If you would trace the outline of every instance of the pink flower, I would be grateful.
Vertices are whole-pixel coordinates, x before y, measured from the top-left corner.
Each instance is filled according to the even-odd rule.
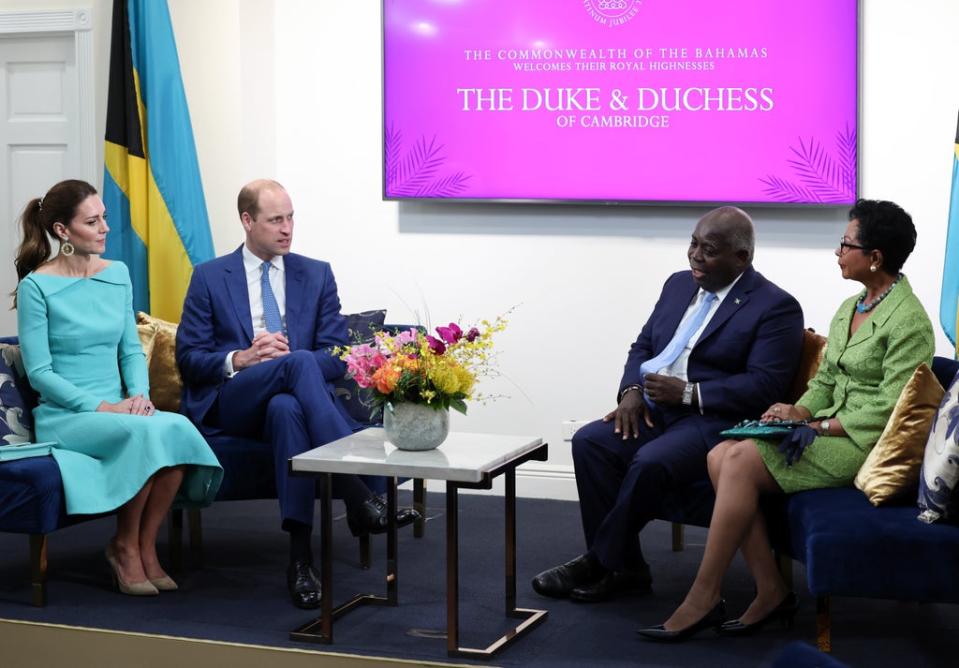
[[[454,323],[451,322],[447,327],[437,327],[436,330],[444,341],[449,344],[455,343],[461,339],[463,335],[461,328]]]
[[[473,327],[466,333],[465,337],[468,342],[473,342],[480,334],[479,330],[475,327]]]
[[[446,350],[445,344],[441,341],[429,335],[426,336],[429,346],[430,350],[437,355],[443,355]]]
[[[400,346],[414,343],[418,332],[415,328],[413,328],[400,332],[395,338],[395,342]]]

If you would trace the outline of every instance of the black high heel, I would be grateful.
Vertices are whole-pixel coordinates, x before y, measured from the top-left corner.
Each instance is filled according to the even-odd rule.
[[[646,640],[661,642],[679,642],[684,641],[703,630],[710,627],[719,628],[726,618],[726,605],[724,599],[720,599],[716,606],[698,621],[683,629],[676,631],[667,631],[663,624],[638,629],[637,633]]]
[[[719,634],[727,636],[746,636],[756,633],[772,620],[778,619],[785,628],[792,627],[794,619],[799,607],[798,598],[794,592],[789,592],[780,604],[759,620],[750,624],[744,624],[738,618],[724,623],[716,630]]]

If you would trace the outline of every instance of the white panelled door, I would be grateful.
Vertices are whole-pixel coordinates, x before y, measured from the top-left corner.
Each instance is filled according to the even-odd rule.
[[[7,296],[17,284],[13,260],[21,235],[16,223],[27,200],[41,195],[53,184],[66,178],[93,179],[91,155],[95,148],[91,143],[89,110],[92,104],[82,98],[92,98],[93,90],[81,90],[81,80],[89,81],[89,74],[80,71],[90,65],[78,45],[79,35],[89,35],[89,13],[67,12],[1,12],[0,17],[0,226],[5,231],[0,236],[0,336],[16,333],[16,313],[9,310]]]

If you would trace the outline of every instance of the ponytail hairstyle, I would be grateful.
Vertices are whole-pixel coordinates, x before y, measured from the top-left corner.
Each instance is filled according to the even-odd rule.
[[[58,238],[54,232],[53,225],[58,222],[67,227],[76,213],[76,209],[87,197],[97,194],[97,190],[89,183],[78,180],[65,180],[55,185],[41,198],[35,198],[29,201],[20,218],[22,230],[22,241],[18,249],[15,260],[18,282],[49,259],[52,250],[50,238]],[[13,291],[14,307],[16,309],[16,291]]]

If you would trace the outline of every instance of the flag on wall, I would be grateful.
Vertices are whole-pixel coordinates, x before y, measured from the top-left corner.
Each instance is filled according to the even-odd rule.
[[[957,132],[955,141],[952,178],[951,198],[949,211],[940,308],[940,320],[946,334],[955,347],[957,356],[959,356],[959,340],[957,340],[957,329],[959,329],[959,123],[957,123]]]
[[[104,158],[105,166],[103,196],[111,231],[107,238],[106,257],[123,261],[129,268],[133,285],[134,308],[177,323],[194,265],[214,257],[214,252],[191,126],[167,2],[155,0],[114,0],[108,100]]]

